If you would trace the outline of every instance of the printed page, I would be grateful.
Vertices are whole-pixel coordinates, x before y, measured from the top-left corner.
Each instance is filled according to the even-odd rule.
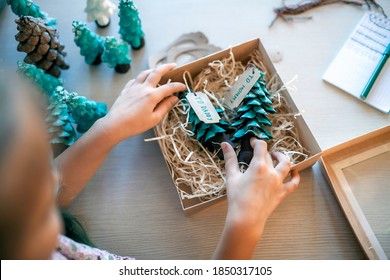
[[[377,13],[366,13],[363,17],[323,76],[324,80],[360,99],[360,95],[380,60],[387,46],[390,42],[390,20]],[[385,65],[365,101],[367,103],[388,114],[390,110],[390,58]]]

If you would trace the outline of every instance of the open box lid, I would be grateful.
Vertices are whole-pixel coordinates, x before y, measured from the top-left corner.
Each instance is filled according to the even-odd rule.
[[[345,214],[365,252],[369,259],[390,259],[390,125],[333,147],[327,150],[323,151],[321,161],[323,169]]]

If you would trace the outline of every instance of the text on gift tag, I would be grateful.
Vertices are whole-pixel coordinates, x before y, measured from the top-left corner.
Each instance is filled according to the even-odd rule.
[[[219,115],[216,111],[213,105],[206,94],[199,92],[193,93],[195,92],[191,92],[186,95],[186,97],[199,119],[205,123],[218,123],[220,119]]]
[[[260,71],[256,67],[251,65],[247,67],[243,74],[239,76],[239,77],[235,84],[231,87],[229,92],[225,96],[224,104],[231,109],[237,108],[246,95],[252,88],[253,86],[260,77]]]

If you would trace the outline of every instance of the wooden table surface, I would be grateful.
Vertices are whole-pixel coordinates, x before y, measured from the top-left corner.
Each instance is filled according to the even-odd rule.
[[[323,150],[378,128],[390,124],[390,117],[368,106],[322,81],[322,75],[366,10],[343,4],[331,5],[306,13],[314,17],[310,21],[291,23],[279,21],[269,30],[268,26],[274,16],[272,9],[282,1],[249,0],[239,1],[200,0],[196,1],[182,0],[155,1],[151,0],[135,1],[138,7],[146,36],[146,44],[143,49],[132,53],[132,70],[125,74],[117,74],[105,65],[87,66],[74,43],[71,23],[74,19],[86,21],[85,1],[70,0],[66,1],[36,1],[50,16],[58,18],[58,27],[61,42],[65,45],[70,69],[62,73],[67,89],[111,105],[126,82],[148,67],[148,56],[160,50],[184,33],[202,31],[214,45],[224,48],[260,37],[268,52],[282,51],[283,59],[275,66],[283,80],[287,81],[297,75],[298,79],[295,84],[298,90],[290,93]],[[71,212],[81,219],[93,241],[100,247],[117,254],[133,256],[139,259],[207,259],[211,257],[221,233],[226,212],[226,203],[221,203],[187,217],[181,208],[178,196],[158,146],[158,142],[144,142],[145,138],[153,137],[153,132],[149,131],[125,141],[112,150],[110,155],[71,208]],[[299,188],[282,202],[267,222],[265,231],[252,259],[362,259],[366,258],[318,164],[301,173],[301,183]],[[13,12],[7,7],[0,12],[0,68],[16,69],[16,60],[23,60],[24,54],[17,52],[14,36],[17,32]],[[97,31],[103,35],[118,35],[118,18],[116,13],[109,28]],[[378,0],[389,15],[390,1]],[[93,23],[88,23],[92,30],[97,29]]]

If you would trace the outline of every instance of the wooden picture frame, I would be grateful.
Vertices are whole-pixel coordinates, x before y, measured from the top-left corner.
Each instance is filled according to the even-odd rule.
[[[389,164],[381,169],[388,168],[389,172],[385,176],[390,177],[390,125],[383,128],[357,138],[332,148],[323,152],[321,162],[326,175],[340,204],[356,235],[369,259],[381,259],[385,260],[389,259],[389,252],[387,254],[379,241],[376,234],[368,220],[358,200],[355,195],[353,188],[346,175],[345,170],[362,162],[382,156]],[[390,194],[390,180],[385,180],[384,184],[379,186],[366,185],[367,189],[372,187],[385,188],[386,195]],[[386,244],[390,242],[390,229],[387,237],[386,235]],[[361,178],[366,174],[355,174]],[[388,220],[390,220],[390,211],[387,211],[388,215]],[[373,209],[378,205],[373,205]]]

